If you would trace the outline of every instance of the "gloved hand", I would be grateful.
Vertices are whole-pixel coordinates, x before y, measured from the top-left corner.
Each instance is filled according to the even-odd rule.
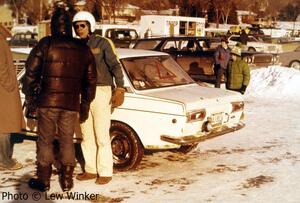
[[[81,103],[80,106],[80,115],[79,119],[80,123],[81,123],[85,122],[88,118],[89,115],[90,103]]]
[[[112,108],[115,108],[123,104],[124,100],[125,93],[126,89],[125,88],[117,87],[112,93],[111,102],[110,102],[112,106]]]
[[[36,99],[32,97],[27,97],[25,100],[24,107],[25,105],[25,117],[29,119],[37,119],[37,106]]]
[[[238,91],[242,94],[244,94],[246,90],[247,86],[246,85],[242,85],[241,89]]]

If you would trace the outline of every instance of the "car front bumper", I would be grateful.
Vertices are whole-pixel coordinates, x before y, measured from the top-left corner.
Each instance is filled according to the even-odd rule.
[[[235,131],[240,129],[244,127],[245,125],[244,123],[240,122],[239,123],[233,126],[229,127],[226,126],[208,133],[206,134],[199,134],[186,136],[182,136],[178,137],[167,135],[161,135],[161,140],[167,142],[179,145],[186,145],[195,144],[221,135]]]

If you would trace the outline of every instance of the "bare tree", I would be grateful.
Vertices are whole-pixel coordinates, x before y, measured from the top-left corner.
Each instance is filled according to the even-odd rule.
[[[212,15],[215,21],[217,29],[219,26],[219,25],[222,13],[222,8],[224,5],[222,4],[224,4],[223,0],[210,0],[209,5],[210,11],[210,15]]]
[[[103,20],[102,8],[105,11],[108,16],[109,23],[111,20],[112,17],[114,22],[115,22],[116,15],[116,11],[119,6],[120,8],[120,5],[128,1],[126,0],[86,0],[86,4],[85,9],[89,11],[94,13],[96,12],[101,15],[101,19]]]
[[[222,3],[222,7],[220,7],[221,11],[221,15],[223,23],[227,24],[229,15],[233,8],[236,3],[236,1],[234,0],[221,0],[220,3]]]
[[[36,24],[38,21],[43,20],[46,15],[48,2],[47,0],[39,0],[38,2],[33,0],[10,0],[6,2],[11,6],[9,7],[13,10],[13,15],[16,19],[17,23],[18,23],[20,19],[26,16],[27,18],[28,16],[28,23],[31,24]]]

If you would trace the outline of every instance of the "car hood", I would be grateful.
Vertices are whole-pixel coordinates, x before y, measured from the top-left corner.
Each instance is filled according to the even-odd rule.
[[[142,95],[152,97],[159,98],[165,100],[171,100],[175,102],[183,103],[187,111],[192,111],[201,108],[208,108],[211,106],[215,106],[227,104],[234,101],[243,101],[242,95],[236,92],[221,89],[217,88],[205,87],[199,85],[195,83],[195,84],[184,85],[180,86],[165,88],[157,89],[141,93]]]

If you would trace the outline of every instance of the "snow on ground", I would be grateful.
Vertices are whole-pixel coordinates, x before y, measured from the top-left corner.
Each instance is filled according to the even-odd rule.
[[[300,117],[299,113],[300,95],[299,91],[300,81],[300,71],[281,67],[269,67],[251,71],[251,81],[245,96],[245,119],[246,127],[238,131],[200,143],[196,150],[187,155],[180,154],[168,151],[146,154],[140,166],[135,171],[115,173],[112,182],[103,186],[95,185],[93,181],[80,182],[76,180],[72,193],[86,197],[84,201],[82,197],[78,198],[77,202],[167,202],[219,202],[226,203],[249,202],[292,203],[300,202],[300,125]],[[34,197],[42,202],[73,202],[77,200],[67,200],[66,193],[63,200],[53,195],[63,195],[58,184],[57,174],[52,176],[51,189],[47,194],[39,193],[28,188],[27,183],[28,178],[34,174],[35,143],[31,141],[25,141],[24,143],[15,145],[14,156],[26,166],[20,171],[0,171],[0,202],[35,202]],[[16,200],[21,194],[29,195],[27,201]],[[98,195],[97,200],[87,199],[93,195]],[[5,195],[15,195],[14,199],[9,200]],[[75,173],[79,173],[81,169],[77,167]]]
[[[251,71],[251,81],[247,89],[246,95],[250,95],[256,97],[260,97],[276,99],[282,99],[286,97],[290,99],[299,99],[300,95],[299,86],[300,88],[300,71],[290,68],[275,66],[270,66],[272,67],[258,69]]]

